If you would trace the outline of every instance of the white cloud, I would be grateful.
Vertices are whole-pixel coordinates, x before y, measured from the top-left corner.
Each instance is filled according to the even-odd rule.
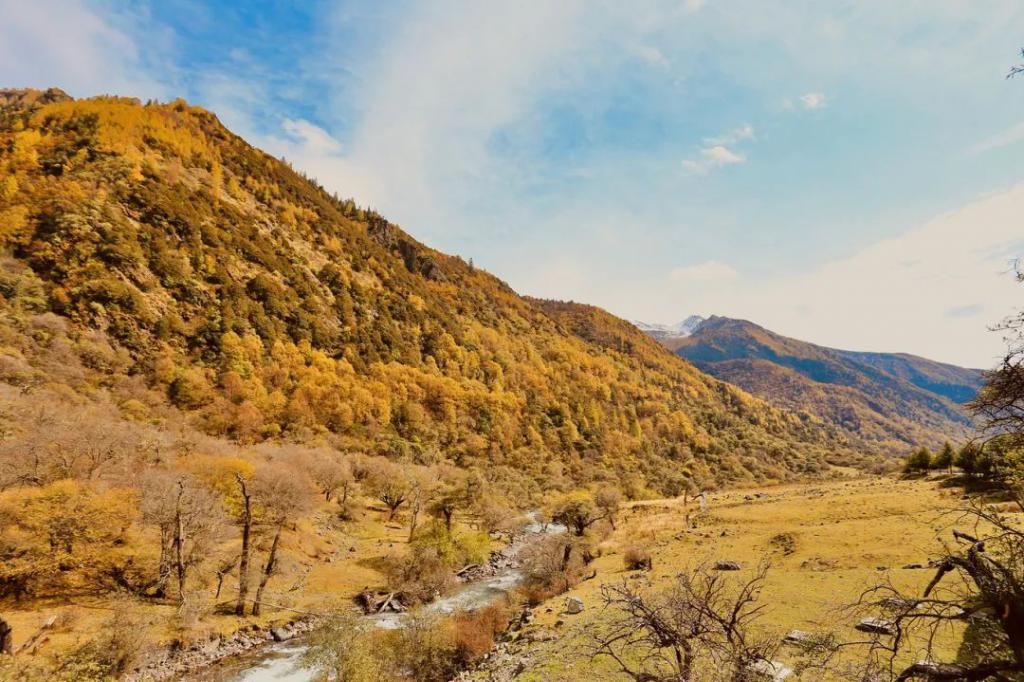
[[[746,159],[743,155],[730,149],[723,145],[715,145],[701,149],[699,158],[693,159],[686,159],[682,161],[683,168],[694,174],[705,174],[710,170],[717,167],[744,163]]]
[[[1024,252],[1024,235],[1020,228],[1020,216],[1024,214],[1024,183],[930,220],[926,224],[800,274],[774,276],[752,283],[750,276],[737,280],[730,266],[714,261],[673,271],[673,281],[716,282],[717,287],[689,287],[667,298],[661,316],[669,320],[688,310],[707,310],[716,314],[747,318],[785,335],[835,347],[858,350],[911,352],[938,360],[979,367],[992,366],[1005,350],[1001,336],[986,328],[1021,307],[1023,290],[1010,273],[1011,260]]]
[[[1024,141],[1024,121],[1021,122],[990,137],[974,145],[970,148],[969,152],[973,154],[979,154],[996,149],[1016,144]]]
[[[704,284],[725,282],[735,280],[739,275],[738,271],[729,264],[715,260],[710,260],[702,263],[674,268],[669,272],[669,278],[672,282],[685,284],[700,283]]]
[[[717,145],[712,147],[703,149],[701,153],[705,160],[712,165],[728,165],[741,163],[745,162],[745,157],[721,145]]]
[[[594,23],[607,21],[605,17],[593,17],[585,0],[531,4],[528,12],[519,5],[466,4],[453,0],[415,5],[389,28],[379,53],[365,54],[357,66],[358,78],[335,108],[338,121],[351,117],[351,102],[358,102],[356,124],[347,137],[344,152],[330,143],[330,128],[310,141],[294,130],[261,142],[309,172],[330,188],[386,212],[390,218],[414,228],[417,237],[443,248],[460,237],[459,230],[470,230],[461,211],[486,191],[480,184],[501,176],[490,146],[493,132],[527,117],[540,97],[567,78],[564,61],[582,46],[593,44]],[[346,13],[340,9],[335,20],[342,26]],[[346,40],[342,28],[338,40]],[[658,59],[652,51],[647,58]]]
[[[802,105],[806,109],[817,109],[824,108],[827,104],[827,98],[825,94],[812,92],[800,96],[799,99]]]
[[[336,154],[341,152],[341,144],[324,129],[304,120],[285,119],[282,124],[282,128],[292,139],[300,143],[305,152],[315,154]]]
[[[168,90],[146,67],[145,59],[162,49],[161,36],[153,34],[145,52],[119,23],[131,23],[131,16],[101,16],[81,0],[53,0],[44,3],[0,0],[0,82],[5,87],[33,87],[42,89],[52,86],[63,88],[74,96],[91,96],[99,94],[118,94],[143,98],[168,96]]]
[[[747,140],[752,140],[755,136],[755,132],[752,125],[745,123],[730,131],[720,136],[708,138],[705,138],[704,143],[709,146],[720,145],[732,145]]]

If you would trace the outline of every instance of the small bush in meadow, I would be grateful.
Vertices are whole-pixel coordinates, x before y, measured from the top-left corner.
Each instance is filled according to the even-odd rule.
[[[624,564],[627,570],[650,570],[652,565],[652,559],[650,553],[645,549],[635,546],[628,547],[623,556]]]

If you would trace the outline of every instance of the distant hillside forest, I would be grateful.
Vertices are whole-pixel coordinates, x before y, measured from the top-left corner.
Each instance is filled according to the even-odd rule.
[[[842,430],[853,445],[865,450],[904,455],[914,446],[940,447],[946,440],[962,441],[970,438],[975,426],[964,405],[976,396],[984,381],[983,371],[953,366],[906,354],[854,352],[832,349],[782,336],[747,321],[715,316],[704,322],[689,337],[675,337],[664,342],[678,354],[712,375],[736,385],[784,409],[807,413]]]
[[[7,438],[29,437],[35,415],[109,403],[119,419],[161,426],[182,413],[189,427],[242,444],[273,440],[311,442],[418,463],[443,462],[485,469],[489,478],[525,489],[614,478],[636,493],[677,494],[687,483],[702,487],[746,480],[778,480],[822,471],[828,463],[858,461],[842,433],[820,419],[775,408],[682,362],[631,326],[593,307],[528,300],[468,262],[427,248],[375,212],[338,197],[227,131],[213,114],[180,101],[162,104],[107,97],[76,101],[55,90],[0,93],[0,324],[0,379],[17,398],[5,416]]]

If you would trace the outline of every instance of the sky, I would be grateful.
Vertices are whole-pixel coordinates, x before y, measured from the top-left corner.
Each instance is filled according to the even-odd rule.
[[[213,110],[229,128],[307,173],[338,194],[379,210],[422,242],[472,260],[527,295],[590,302],[628,319],[673,323],[692,314],[744,317],[785,335],[845,349],[908,352],[962,365],[990,368],[1002,355],[1006,344],[990,327],[1022,306],[1024,291],[1012,276],[1014,258],[1024,255],[1024,77],[1004,78],[1024,47],[1024,4],[1017,0],[639,0],[629,3],[607,0],[398,0],[226,1],[0,0],[0,86],[61,87],[77,97],[108,93],[166,100],[180,97]]]

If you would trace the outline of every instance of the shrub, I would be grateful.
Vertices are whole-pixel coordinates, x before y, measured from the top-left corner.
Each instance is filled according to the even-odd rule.
[[[436,548],[428,547],[413,548],[413,552],[408,556],[401,558],[390,557],[385,562],[383,569],[388,581],[389,589],[401,593],[415,602],[427,602],[449,589],[456,582],[448,563],[441,557]]]
[[[100,635],[80,645],[62,657],[56,672],[56,679],[82,681],[119,679],[144,652],[143,648],[147,639],[147,629],[139,619],[133,616],[130,605],[120,609],[99,629]]]
[[[794,536],[790,533],[779,533],[771,538],[770,543],[773,548],[786,556],[793,554],[796,550],[796,541]]]
[[[395,644],[396,663],[399,670],[405,671],[408,677],[419,682],[446,682],[456,676],[460,667],[456,644],[453,621],[424,617],[413,617],[400,632],[398,640]]]
[[[652,558],[648,551],[640,547],[632,546],[627,548],[623,556],[624,564],[627,570],[651,570],[652,566]]]
[[[509,607],[503,602],[497,602],[486,607],[470,612],[460,612],[453,619],[453,634],[457,659],[464,668],[477,662],[493,649],[496,637],[508,628],[510,621]]]
[[[444,523],[435,521],[423,527],[413,541],[414,552],[421,552],[429,549],[434,551],[448,567],[460,567],[469,564],[486,562],[490,553],[490,539],[487,534],[478,532],[450,532]]]
[[[309,645],[303,655],[302,663],[330,677],[348,682],[375,682],[389,678],[387,670],[391,662],[391,653],[376,634],[365,629],[359,616],[351,613],[337,613],[311,632],[307,639]]]

